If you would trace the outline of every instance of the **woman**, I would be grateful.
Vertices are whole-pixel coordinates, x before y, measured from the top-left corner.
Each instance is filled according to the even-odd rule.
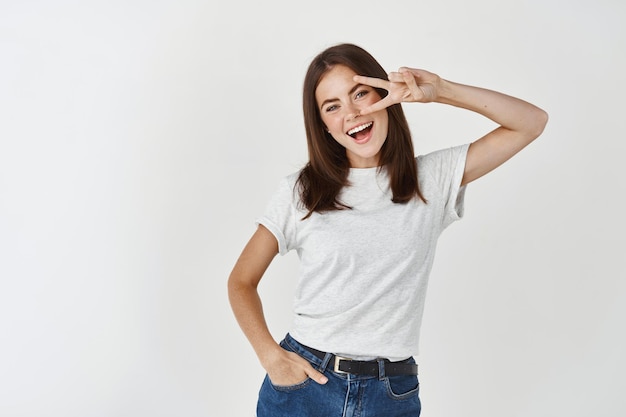
[[[321,52],[310,64],[304,82],[303,103],[309,160],[301,170],[285,178],[258,223],[258,227],[238,259],[229,278],[229,297],[235,316],[267,373],[258,398],[257,417],[306,416],[418,416],[421,411],[416,360],[427,282],[438,237],[448,225],[462,217],[465,186],[502,164],[541,134],[547,122],[547,113],[531,104],[497,92],[451,82],[421,69],[403,68],[388,74],[366,50],[351,44],[339,44]],[[441,150],[415,158],[409,129],[400,102],[439,102],[481,113],[500,126],[472,143]],[[293,327],[279,345],[272,337],[265,322],[257,287],[274,256],[296,249],[301,261],[301,274],[296,292]]]

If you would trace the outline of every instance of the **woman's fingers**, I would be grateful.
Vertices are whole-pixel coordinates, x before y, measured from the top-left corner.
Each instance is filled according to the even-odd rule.
[[[365,115],[371,113],[384,109],[392,105],[397,103],[392,98],[390,94],[384,98],[368,107],[361,109],[360,113],[361,115]]]
[[[388,94],[384,98],[370,106],[361,110],[361,114],[364,115],[384,109],[392,105],[404,102],[430,102],[435,100],[437,96],[437,88],[439,80],[438,76],[423,70],[406,67],[401,67],[395,72],[388,73],[388,80],[370,77],[355,75],[352,79],[358,83],[376,88],[387,90]]]
[[[308,367],[305,370],[307,376],[319,384],[325,384],[328,382],[328,378],[325,376],[320,372],[316,370],[309,364],[308,363]]]
[[[313,367],[308,361],[298,355],[294,353],[297,357],[296,359],[303,368],[303,370],[309,378],[313,380],[319,384],[324,384],[328,381],[327,377],[315,369]]]
[[[387,90],[389,89],[389,81],[373,77],[369,77],[356,75],[352,78],[356,83],[367,85],[376,88],[381,88]]]

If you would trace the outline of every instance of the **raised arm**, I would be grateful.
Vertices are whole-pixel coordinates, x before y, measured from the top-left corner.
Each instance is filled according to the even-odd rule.
[[[526,146],[541,134],[548,120],[546,112],[530,103],[492,90],[460,84],[445,80],[434,74],[424,70],[406,68],[402,68],[397,72],[389,73],[389,81],[368,77],[356,76],[354,81],[367,85],[388,90],[389,95],[360,113],[364,114],[403,102],[437,102],[467,109],[479,113],[497,123],[499,127],[472,143],[469,149],[462,184],[466,184],[477,179],[501,165]]]
[[[469,147],[462,184],[466,184],[486,174],[501,165],[538,137],[543,131],[548,119],[547,113],[539,108],[525,101],[494,91],[455,83],[443,80],[439,95],[438,102],[464,108],[481,114],[492,120],[500,126],[474,142]]]

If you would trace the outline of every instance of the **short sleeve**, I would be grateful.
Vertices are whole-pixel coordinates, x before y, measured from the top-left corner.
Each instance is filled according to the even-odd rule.
[[[442,218],[442,230],[452,223],[462,218],[464,213],[464,199],[466,186],[461,186],[462,179],[464,174],[467,154],[469,148],[469,144],[465,144],[459,146],[443,149],[418,157],[418,175],[426,175],[439,191],[444,204],[444,210]]]
[[[293,176],[284,178],[280,183],[279,186],[270,199],[263,214],[256,219],[256,224],[264,226],[274,235],[278,242],[279,250],[280,255],[284,255],[294,248],[296,239],[296,214],[294,200],[295,196],[294,186],[295,182]]]

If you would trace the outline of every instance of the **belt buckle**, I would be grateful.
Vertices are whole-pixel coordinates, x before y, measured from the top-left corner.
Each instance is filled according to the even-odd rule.
[[[335,355],[334,362],[334,366],[333,370],[335,373],[342,374],[349,374],[349,372],[343,371],[339,369],[339,365],[341,360],[345,360],[348,361],[351,359],[343,357],[342,357]]]

